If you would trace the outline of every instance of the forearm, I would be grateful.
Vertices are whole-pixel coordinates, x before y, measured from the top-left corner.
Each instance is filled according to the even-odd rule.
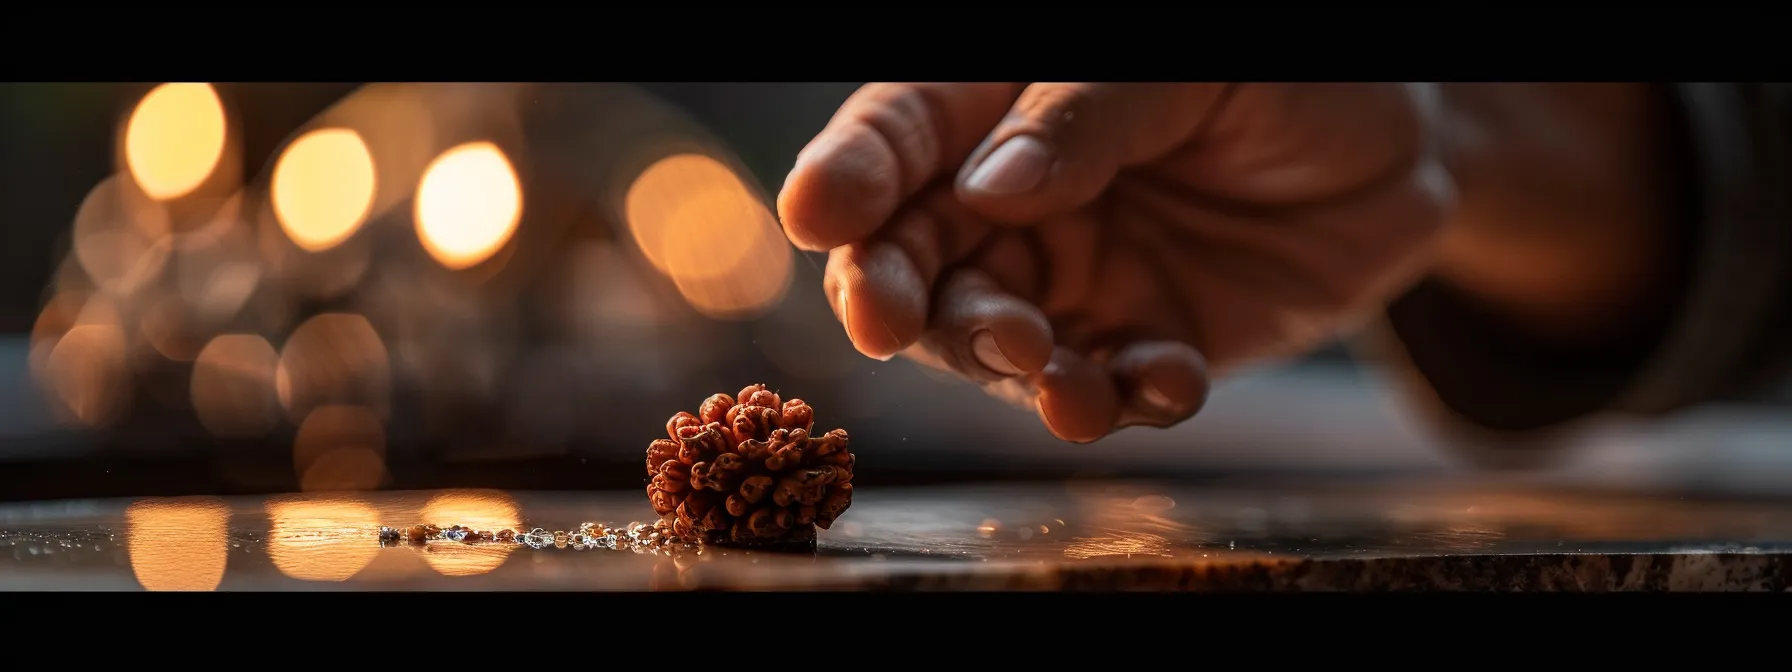
[[[1792,365],[1792,199],[1783,196],[1787,156],[1792,153],[1792,86],[1738,83],[1647,86],[1614,84],[1452,84],[1441,87],[1449,110],[1444,143],[1461,198],[1432,275],[1396,301],[1362,343],[1410,375],[1400,377],[1419,405],[1463,422],[1446,425],[1526,436],[1602,412],[1656,414],[1749,393]]]
[[[1435,277],[1525,334],[1567,347],[1599,347],[1663,319],[1680,284],[1686,211],[1681,140],[1670,104],[1658,88],[1640,84],[1447,84],[1440,85],[1447,114],[1442,138],[1447,161],[1459,188],[1459,206],[1441,246]]]

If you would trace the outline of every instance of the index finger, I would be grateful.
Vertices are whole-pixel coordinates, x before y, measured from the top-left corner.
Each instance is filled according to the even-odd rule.
[[[955,174],[967,157],[1006,114],[1022,89],[1021,83],[868,83],[849,98],[828,124],[799,155],[779,197],[777,206],[788,237],[799,249],[822,251],[864,239],[882,226],[907,199],[941,176]]]

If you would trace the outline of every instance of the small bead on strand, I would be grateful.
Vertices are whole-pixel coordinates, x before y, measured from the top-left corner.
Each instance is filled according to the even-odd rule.
[[[578,550],[600,549],[611,550],[643,550],[691,545],[677,538],[665,521],[650,523],[635,522],[615,529],[600,523],[584,523],[576,530],[555,532],[538,527],[523,533],[507,529],[490,531],[457,525],[442,527],[434,525],[415,525],[408,527],[380,527],[378,537],[381,545],[419,545],[441,541],[468,544],[510,544],[525,545],[535,549],[555,548]]]

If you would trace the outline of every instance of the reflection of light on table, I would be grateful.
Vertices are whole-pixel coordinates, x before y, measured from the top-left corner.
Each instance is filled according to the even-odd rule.
[[[374,558],[353,577],[355,583],[376,582],[399,582],[415,580],[436,574],[424,560],[424,553],[409,549],[387,549],[374,555]]]
[[[133,502],[125,512],[128,555],[132,570],[140,585],[151,591],[211,591],[218,587],[225,572],[229,550],[228,532],[229,508],[220,500],[211,498],[143,500]]]
[[[459,525],[485,531],[518,530],[522,523],[519,510],[514,500],[504,493],[495,491],[461,490],[444,492],[430,499],[422,509],[423,523],[441,526]],[[423,556],[432,569],[445,576],[471,576],[487,573],[502,565],[514,547],[508,544],[472,545],[449,542],[437,542],[428,544]]]
[[[1183,540],[1196,532],[1187,525],[1162,516],[1177,505],[1173,499],[1157,493],[1134,497],[1094,494],[1086,496],[1086,523],[1079,526],[1084,533],[1073,537],[1061,552],[1066,558],[1077,559],[1123,556],[1148,556],[1173,557],[1173,537]]]
[[[185,195],[200,187],[216,168],[223,153],[226,137],[225,113],[217,92],[207,83],[172,83],[159,86],[146,95],[133,111],[125,131],[125,157],[131,175],[147,194],[158,200],[167,200]]]
[[[269,502],[266,509],[271,520],[268,547],[269,556],[276,568],[289,577],[309,581],[343,581],[352,577],[373,560],[379,549],[375,540],[380,522],[378,512],[366,502],[351,498],[285,498]]]

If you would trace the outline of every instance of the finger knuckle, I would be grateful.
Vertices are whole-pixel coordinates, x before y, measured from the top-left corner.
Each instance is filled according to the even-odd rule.
[[[890,146],[897,161],[904,187],[913,189],[928,179],[941,160],[942,125],[945,121],[938,112],[939,106],[931,89],[922,85],[882,84],[868,94],[876,103],[863,106],[860,121],[880,134]]]
[[[1057,125],[1072,121],[1081,114],[1087,112],[1094,98],[1095,85],[1087,83],[1040,83],[1027,88],[1013,108],[1014,114],[1028,121],[1042,124]]]

